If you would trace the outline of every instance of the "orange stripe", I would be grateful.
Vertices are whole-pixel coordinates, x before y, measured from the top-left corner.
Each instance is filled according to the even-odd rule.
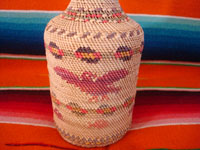
[[[68,5],[70,0],[58,0],[60,1],[52,0],[21,0],[1,0],[0,3],[0,9],[6,9],[10,10],[8,9],[21,10],[65,10],[67,6]]]
[[[98,148],[92,148],[96,150],[105,149],[115,150],[119,149],[134,150],[143,150],[157,148],[181,149],[192,149],[200,147],[200,141],[199,143],[200,135],[200,125],[176,125],[174,126],[167,126],[153,127],[142,129],[130,131],[118,142],[108,147]],[[11,150],[19,149],[19,147],[11,146],[7,146],[4,144],[11,143],[19,144],[26,143],[41,143],[45,144],[54,145],[67,148],[71,148],[79,150],[83,150],[84,148],[77,147],[70,144],[64,141],[56,130],[51,128],[34,126],[23,125],[7,124],[0,124],[1,137],[0,144],[1,149]],[[19,150],[25,150],[27,149],[32,150],[34,149],[41,150],[47,149],[50,150],[54,148],[48,148],[32,146],[21,146]]]
[[[181,87],[196,88],[200,88],[200,77],[199,79],[200,73],[200,67],[190,66],[162,65],[154,65],[142,64],[140,67],[139,74],[139,78],[137,86],[141,87]]]
[[[140,67],[138,83],[137,86],[140,87],[181,87],[196,88],[200,88],[200,67],[191,66],[169,65],[142,64]],[[0,76],[1,80],[0,85],[2,87],[10,87],[17,86],[24,87],[22,86],[29,87],[38,87],[49,86],[49,81],[46,61],[42,60],[36,60],[14,59],[0,59],[1,69],[0,67],[1,72]]]
[[[110,145],[110,150],[122,149],[127,150],[144,150],[153,149],[157,148],[157,149],[161,148],[174,149],[189,149],[200,148],[200,144],[199,140],[200,136],[200,125],[175,125],[171,126],[167,126],[153,127],[142,129],[130,131],[122,140],[115,144],[111,146]]]
[[[188,17],[193,17],[200,18],[200,16],[199,5],[198,5],[196,0],[192,0],[188,1],[189,0],[120,0],[120,3],[125,12],[130,13],[152,14],[167,15],[183,16]]]
[[[199,7],[196,0],[164,0],[160,1],[156,0],[125,0],[120,0],[120,3],[125,12],[130,13],[137,13],[150,14],[171,15],[181,16],[192,17],[200,18],[200,14]],[[70,0],[58,0],[60,1],[46,0],[41,1],[39,0],[10,0],[1,0],[0,5],[0,9],[4,9],[25,10],[65,10]]]
[[[1,79],[0,86],[12,87],[15,86],[29,86],[38,87],[49,86],[49,82],[47,69],[47,65],[46,61],[38,60],[34,60],[14,59],[0,59],[0,64],[1,64],[0,68],[1,72],[0,77]]]

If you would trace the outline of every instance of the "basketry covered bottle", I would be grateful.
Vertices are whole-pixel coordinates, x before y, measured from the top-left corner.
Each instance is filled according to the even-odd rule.
[[[109,145],[117,141],[123,137],[130,128],[132,123],[132,114],[135,102],[137,80],[141,57],[144,44],[144,34],[141,26],[125,14],[117,0],[71,0],[66,10],[57,16],[50,20],[45,29],[44,38],[44,42],[46,50],[47,65],[49,74],[50,86],[50,90],[55,124],[61,136],[67,141],[75,145],[86,147],[97,147]]]

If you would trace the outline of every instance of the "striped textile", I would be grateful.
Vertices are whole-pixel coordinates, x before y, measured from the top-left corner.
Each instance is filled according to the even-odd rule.
[[[165,16],[145,15],[141,15],[129,14],[130,17],[140,23],[144,30],[145,34],[145,47],[144,52],[142,58],[144,60],[162,60],[189,61],[198,62],[200,53],[200,42],[198,42],[200,38],[200,19]],[[0,31],[1,39],[0,43],[2,53],[20,54],[43,55],[45,54],[43,42],[43,35],[44,29],[49,20],[61,12],[35,11],[29,11],[31,12],[16,10],[9,11],[7,10],[0,10]]]
[[[138,79],[136,101],[133,114],[133,120],[132,127],[122,140],[112,145],[105,147],[92,149],[105,150],[105,149],[114,150],[194,150],[200,149],[200,61],[200,13],[199,9],[200,3],[196,0],[164,0],[160,1],[154,0],[139,0],[127,1],[119,0],[124,10],[131,18],[140,23],[144,30],[145,36],[145,44]],[[53,113],[49,90],[49,83],[47,67],[43,42],[43,35],[44,29],[48,21],[67,7],[69,0],[61,0],[57,1],[49,0],[20,0],[16,1],[12,0],[2,0],[0,3],[0,150],[63,150],[80,150],[84,149],[70,144],[64,141],[60,136],[55,128],[52,117]]]

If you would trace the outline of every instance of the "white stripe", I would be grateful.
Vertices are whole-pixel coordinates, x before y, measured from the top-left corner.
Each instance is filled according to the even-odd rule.
[[[170,126],[175,125],[200,125],[200,121],[196,121],[198,122],[189,123],[185,122],[179,123],[167,123],[169,124],[165,123],[161,124],[157,125],[159,124],[155,125],[157,124],[152,125],[148,125],[138,126],[131,128],[130,131],[133,130],[135,130],[147,128],[154,127],[168,126],[172,125]]]
[[[199,117],[197,118],[194,117],[190,118],[183,118],[185,119],[179,118],[170,118],[168,119],[154,120],[141,123],[135,123],[135,125],[133,121],[132,128],[129,130],[145,129],[143,128],[154,127],[162,126],[177,125],[191,125],[195,124],[193,125],[198,124],[199,126],[200,122],[200,118]]]
[[[10,54],[0,54],[0,58],[19,58],[20,60],[20,58],[24,59],[22,58],[27,59],[38,59],[45,60],[46,58],[46,56],[32,55],[24,55]]]
[[[128,130],[130,131],[135,130],[148,128],[153,127],[160,127],[165,126],[180,125],[200,125],[200,121],[196,121],[198,122],[186,123],[188,122],[176,123],[169,123],[157,124],[147,125],[143,125],[139,126],[141,125],[136,125],[136,126]],[[4,121],[0,121],[0,123],[14,124],[25,125],[37,126],[41,127],[45,127],[52,128],[56,129],[57,128],[53,125],[39,124],[34,123],[20,122]]]
[[[55,128],[55,126],[53,125],[39,124],[34,123],[20,122],[6,121],[0,121],[0,123],[14,124],[27,125],[37,126],[44,127]]]
[[[200,18],[188,17],[177,16],[173,15],[174,16],[170,15],[160,15],[144,14],[136,14],[126,13],[127,15],[134,16],[143,16],[158,17],[163,17],[170,18],[185,19],[196,20],[200,21]],[[66,10],[60,11],[55,11],[51,10],[53,11],[43,10],[5,10],[1,9],[0,12],[17,12],[26,13],[30,12],[35,13],[61,13],[65,11]]]
[[[152,127],[166,126],[173,125],[200,125],[200,119],[197,114],[197,117],[193,117],[175,118],[171,118],[156,120],[147,121],[138,123],[133,123],[138,120],[136,119],[133,118],[132,126],[130,130],[135,130],[147,128]],[[54,123],[54,121],[40,120],[39,118],[39,120],[31,118],[17,117],[4,116],[0,116],[0,123],[7,123],[16,124],[31,125],[35,126],[48,127],[55,128]]]
[[[39,117],[38,119],[25,117],[20,117],[10,116],[6,115],[8,116],[0,116],[0,123],[12,123],[19,124],[32,125],[37,126],[50,127],[54,127],[54,123],[53,121],[45,120],[41,120]]]

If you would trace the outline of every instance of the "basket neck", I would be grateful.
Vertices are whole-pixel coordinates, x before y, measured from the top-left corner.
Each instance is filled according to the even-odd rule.
[[[130,20],[129,19],[125,12],[122,9],[120,5],[118,0],[71,0],[70,3],[66,9],[61,15],[61,17],[68,20],[72,20],[86,22],[106,23],[110,22],[119,23],[126,21]]]
[[[67,8],[68,9],[74,8],[77,9],[86,9],[90,10],[101,9],[107,10],[114,9],[121,9],[121,7],[119,1],[120,0],[71,0]]]

